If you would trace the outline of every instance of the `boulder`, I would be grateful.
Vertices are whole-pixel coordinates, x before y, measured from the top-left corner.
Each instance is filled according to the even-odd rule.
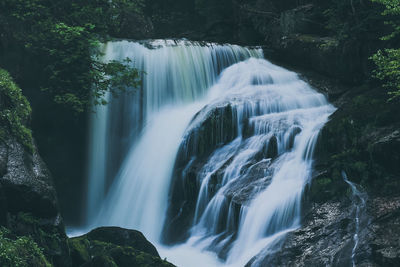
[[[112,266],[124,267],[139,266],[164,266],[162,267],[175,266],[161,259],[155,247],[138,231],[124,229],[116,227],[103,227],[94,230],[83,236],[73,238],[69,240],[71,255],[73,266],[91,267]]]
[[[1,188],[6,200],[6,207],[7,211],[12,213],[21,212],[28,212],[41,218],[51,218],[58,215],[58,206],[56,192],[52,180],[51,175],[38,154],[36,148],[33,154],[28,153],[21,144],[11,137],[5,142],[0,143],[0,172],[2,175],[0,179]]]
[[[160,257],[156,249],[144,236],[141,232],[134,230],[130,230],[117,227],[102,227],[91,231],[86,235],[88,240],[95,240],[103,242],[111,243],[118,246],[128,246],[149,254],[156,257]]]
[[[25,147],[14,138],[11,135],[7,140],[0,142],[0,197],[1,201],[0,208],[0,224],[8,229],[15,236],[23,238],[29,236],[43,251],[43,253],[49,262],[55,266],[70,266],[69,252],[67,242],[63,221],[59,213],[57,195],[53,183],[51,175],[46,166],[40,157],[34,145],[32,153],[27,151]]]

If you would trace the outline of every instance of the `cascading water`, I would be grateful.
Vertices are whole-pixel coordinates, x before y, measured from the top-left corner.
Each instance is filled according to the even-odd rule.
[[[228,45],[201,44],[183,41],[158,41],[144,44],[122,41],[107,44],[106,59],[133,58],[137,67],[145,71],[142,88],[135,93],[115,101],[106,110],[102,110],[93,124],[92,140],[107,151],[107,156],[94,150],[96,146],[92,145],[90,189],[94,191],[89,193],[89,214],[99,214],[90,218],[90,226],[113,225],[138,229],[158,245],[162,253],[179,266],[218,266],[222,265],[243,266],[249,262],[254,266],[262,265],[268,252],[276,249],[286,233],[300,226],[301,199],[303,190],[310,180],[313,148],[320,130],[334,109],[323,96],[312,89],[295,74],[274,65],[263,59],[261,50]],[[115,158],[124,158],[106,197],[106,177],[118,162],[109,163]],[[161,241],[170,242],[185,241],[180,245],[169,247],[160,245]],[[123,128],[128,130],[119,130],[118,134],[111,132]],[[121,125],[110,130],[110,125]]]
[[[191,118],[202,106],[201,102],[194,101],[204,98],[206,91],[216,80],[220,72],[228,66],[251,57],[262,57],[262,52],[257,49],[248,49],[233,45],[218,45],[184,41],[159,40],[150,42],[140,43],[124,41],[107,43],[104,47],[104,61],[131,58],[135,67],[144,71],[141,88],[118,99],[113,99],[106,108],[102,107],[93,115],[89,170],[88,203],[88,223],[94,225],[102,224],[107,225],[111,224],[140,229],[153,240],[158,240],[163,223],[163,214],[166,209],[169,181],[176,153],[184,130]],[[107,184],[107,180],[115,175],[117,176],[108,196],[104,202]],[[99,206],[102,206],[100,216],[93,216],[99,212]],[[154,198],[147,198],[152,194]]]
[[[352,191],[352,200],[354,204],[355,222],[355,229],[353,237],[354,245],[352,251],[351,258],[352,262],[352,266],[355,267],[356,265],[355,261],[356,251],[358,247],[359,239],[360,228],[361,221],[365,215],[366,214],[364,214],[367,201],[367,194],[364,192],[360,191],[357,187],[357,185],[352,182],[348,180],[347,174],[343,171],[342,172],[342,176],[344,180],[350,187]]]

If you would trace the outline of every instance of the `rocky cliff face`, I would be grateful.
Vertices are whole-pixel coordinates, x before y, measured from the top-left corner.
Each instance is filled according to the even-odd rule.
[[[9,229],[14,236],[30,236],[39,247],[43,248],[43,252],[50,263],[56,266],[70,266],[68,246],[62,219],[58,207],[58,203],[55,189],[53,185],[52,178],[48,170],[38,154],[35,147],[32,155],[26,151],[23,146],[19,143],[12,136],[0,144],[0,163],[1,161],[0,194],[2,197],[2,206],[0,210],[2,220],[1,225]]]
[[[396,241],[399,237],[398,233],[399,221],[399,179],[400,175],[398,164],[400,157],[398,148],[400,144],[399,134],[400,122],[396,115],[399,111],[398,102],[387,102],[387,94],[379,87],[371,85],[352,88],[346,92],[338,99],[334,101],[339,108],[322,131],[317,148],[314,180],[307,195],[306,207],[303,232],[298,232],[290,236],[285,244],[294,248],[288,251],[296,251],[295,238],[309,238],[310,245],[309,254],[303,253],[288,255],[286,259],[290,259],[304,263],[308,260],[312,263],[318,263],[317,258],[331,259],[328,263],[333,266],[341,266],[342,262],[354,255],[354,262],[359,266],[396,266],[400,264],[399,251],[399,245]],[[365,196],[365,204],[357,210],[355,206],[361,204],[353,196],[351,187],[343,179],[344,171],[357,187]],[[355,231],[359,231],[357,245],[354,237]],[[299,259],[300,254],[307,259]],[[329,242],[338,238],[337,242]],[[359,216],[357,225],[357,212]],[[284,259],[279,255],[280,260]]]

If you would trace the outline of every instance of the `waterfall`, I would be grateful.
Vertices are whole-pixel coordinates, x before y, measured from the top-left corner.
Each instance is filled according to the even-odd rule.
[[[163,214],[166,209],[170,176],[181,137],[191,118],[201,107],[201,99],[205,98],[206,91],[216,80],[220,72],[228,66],[251,57],[262,57],[262,52],[258,49],[248,49],[233,45],[221,45],[195,42],[166,40],[158,40],[142,43],[123,41],[107,43],[104,47],[104,61],[131,58],[134,66],[143,72],[141,88],[116,99],[111,99],[111,103],[106,107],[99,107],[96,113],[92,116],[91,143],[89,157],[88,214],[88,225],[116,225],[140,229],[153,240],[158,240],[163,223]],[[111,189],[107,190],[107,185],[112,183]],[[152,193],[154,198],[147,198]]]
[[[326,102],[325,97],[312,89],[295,74],[274,65],[262,59],[252,58],[227,68],[222,74],[218,82],[209,91],[217,96],[196,116],[187,129],[180,151],[183,172],[173,179],[186,182],[194,178],[187,174],[193,166],[203,166],[195,177],[200,188],[196,202],[193,223],[188,230],[189,234],[186,243],[174,247],[174,262],[184,266],[201,266],[201,258],[191,262],[182,262],[189,247],[196,248],[200,251],[212,251],[229,266],[243,266],[250,262],[254,266],[260,266],[268,253],[279,248],[280,242],[287,233],[300,227],[301,201],[303,190],[310,181],[312,166],[312,155],[319,131],[335,108]],[[216,146],[209,156],[195,145],[204,133],[203,127],[217,110],[223,119],[217,122],[217,126],[231,118],[236,134],[227,138],[225,134],[218,134],[221,138],[216,142],[206,143],[206,146]],[[181,224],[166,228],[176,235]],[[191,199],[184,199],[179,203],[170,203],[179,207],[184,206]],[[182,194],[178,185],[173,194]],[[221,115],[226,111],[233,112],[232,116]],[[220,132],[210,127],[205,129],[214,133]],[[181,215],[172,213],[174,220]],[[221,130],[233,130],[227,126]]]
[[[144,71],[141,88],[118,99],[114,99],[92,119],[92,144],[90,148],[88,210],[90,227],[112,225],[140,230],[161,249],[161,254],[180,266],[243,266],[248,263],[258,267],[269,252],[277,249],[285,234],[300,227],[301,200],[304,187],[310,182],[313,150],[320,130],[334,110],[323,95],[315,91],[295,74],[264,60],[261,49],[253,49],[230,45],[221,45],[184,41],[134,42],[122,41],[108,43],[105,48],[105,60],[131,58],[135,67]]]
[[[362,222],[360,222],[364,214],[363,213],[365,209],[367,200],[367,194],[357,189],[357,185],[352,182],[348,180],[347,174],[343,171],[342,172],[342,176],[344,180],[350,187],[352,191],[352,200],[354,204],[355,222],[355,229],[353,237],[354,245],[352,249],[351,259],[352,261],[352,266],[354,267],[356,266],[355,261],[356,249],[357,251],[359,241],[360,223]]]

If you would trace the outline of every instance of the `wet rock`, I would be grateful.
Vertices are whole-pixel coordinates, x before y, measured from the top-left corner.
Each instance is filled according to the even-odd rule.
[[[32,240],[36,242],[39,248],[42,249],[43,253],[48,261],[55,266],[65,267],[66,266],[71,266],[71,262],[69,253],[69,249],[62,219],[60,214],[53,218],[41,218],[29,213],[20,212],[16,214],[10,213],[8,215],[7,227],[15,236],[29,236]]]
[[[208,184],[208,193],[211,199],[214,195],[216,194],[221,187],[222,185],[222,180],[223,180],[226,169],[232,162],[234,158],[235,157],[232,157],[226,161],[216,172],[211,175],[210,180]]]
[[[7,201],[7,211],[13,213],[22,211],[31,213],[42,218],[51,218],[57,216],[58,212],[58,207],[56,193],[50,174],[36,151],[32,155],[24,150],[23,146],[13,139],[9,139],[0,146],[0,162],[3,166],[2,171],[3,175],[0,178],[3,193]]]
[[[20,236],[30,236],[42,250],[48,261],[56,266],[70,266],[69,253],[63,222],[59,212],[56,192],[53,183],[51,175],[46,166],[41,159],[35,147],[32,154],[26,151],[24,147],[11,137],[0,144],[0,166],[2,175],[0,178],[0,223],[11,231],[13,235]]]
[[[370,206],[370,212],[373,217],[369,226],[371,230],[369,244],[371,248],[374,262],[380,266],[398,266],[400,263],[400,246],[399,242],[400,220],[400,198],[379,197],[372,200]]]
[[[274,158],[278,156],[278,142],[276,137],[274,136],[272,137],[271,137],[269,141],[267,147],[266,145],[265,157],[268,158]]]
[[[306,215],[303,221],[303,226],[299,229],[288,234],[285,239],[280,242],[275,250],[267,256],[261,254],[251,261],[256,262],[262,266],[263,262],[269,266],[351,266],[351,253],[353,245],[353,224],[349,219],[351,211],[350,207],[345,204],[338,202],[327,202],[321,205],[316,205],[312,207]]]
[[[187,156],[206,157],[219,146],[227,143],[233,140],[238,135],[237,128],[237,121],[234,112],[230,103],[224,103],[214,107],[206,107],[195,116],[191,122],[192,128],[186,138],[186,142],[180,150],[185,150]],[[197,123],[198,120],[202,121]]]
[[[301,134],[302,129],[301,128],[297,126],[293,126],[291,129],[288,139],[287,148],[289,150],[293,148],[294,146],[294,142],[296,137],[300,132]]]
[[[149,254],[156,257],[160,257],[155,247],[146,239],[142,233],[138,231],[125,229],[117,227],[102,227],[91,231],[86,235],[88,240],[95,240],[103,242],[111,243],[120,246],[128,246]]]
[[[194,117],[189,127],[189,131],[184,141],[179,149],[174,169],[173,178],[170,194],[169,205],[167,215],[167,223],[164,227],[164,242],[174,243],[185,240],[188,237],[187,232],[192,223],[197,199],[201,185],[197,179],[198,175],[211,154],[214,151],[219,147],[232,141],[238,134],[237,120],[229,102],[224,102],[211,107],[207,106]],[[211,194],[215,193],[216,189],[222,178],[220,175],[222,170],[215,174],[212,180],[215,190],[210,186]]]
[[[248,118],[246,118],[243,120],[242,127],[242,133],[243,138],[247,138],[251,137],[254,133],[254,128],[251,124]]]
[[[358,241],[353,258],[352,256],[355,245],[354,235],[356,230],[355,207],[349,198],[345,197],[340,201],[328,201],[322,204],[315,204],[308,209],[303,219],[303,224],[301,228],[288,234],[285,238],[281,240],[273,252],[268,255],[264,252],[252,259],[250,263],[265,264],[269,266],[352,266],[353,259],[356,266],[398,266],[400,262],[399,251],[400,246],[399,242],[400,212],[400,198],[374,198],[369,201],[363,214],[359,219]]]
[[[239,206],[246,205],[252,200],[255,195],[265,189],[270,184],[272,180],[273,168],[271,168],[271,160],[270,159],[266,160],[263,160],[252,165],[242,177],[241,179],[233,182],[230,186],[225,192],[225,196],[233,202]]]
[[[87,267],[110,266],[126,267],[135,266],[175,266],[160,258],[157,251],[153,245],[138,231],[130,230],[114,227],[104,227],[96,229],[85,235],[70,239],[69,241],[73,266],[83,266]]]

